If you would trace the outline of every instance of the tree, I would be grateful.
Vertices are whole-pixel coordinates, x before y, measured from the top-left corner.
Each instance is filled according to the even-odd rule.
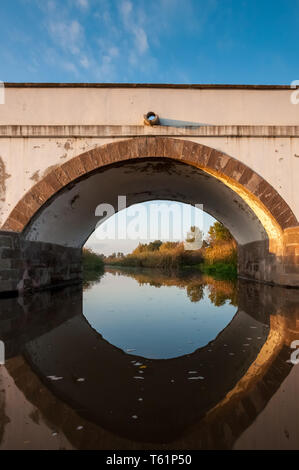
[[[158,240],[156,240],[154,241],[149,243],[148,246],[148,251],[157,251],[159,250],[161,245],[162,245],[162,241]]]
[[[148,251],[147,248],[148,245],[146,244],[139,243],[137,247],[133,250],[132,254],[136,254],[143,253],[147,251]]]
[[[103,255],[100,255],[94,252],[93,251],[92,249],[88,248],[83,248],[83,267],[84,271],[99,271],[103,270],[104,264],[104,262]]]
[[[158,240],[156,240],[147,244],[143,244],[139,243],[139,244],[135,249],[133,252],[133,254],[137,254],[141,253],[157,251],[159,250],[162,244],[162,241]]]
[[[211,245],[227,241],[233,241],[233,238],[229,230],[221,223],[217,221],[210,227],[210,228],[208,232],[208,240]]]
[[[187,286],[187,294],[191,302],[198,302],[203,299],[204,293],[204,286],[203,284],[193,285],[192,284]]]

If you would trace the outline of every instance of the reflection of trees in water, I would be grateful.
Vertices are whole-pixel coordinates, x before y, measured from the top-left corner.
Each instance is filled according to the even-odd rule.
[[[238,305],[237,286],[236,282],[230,281],[218,281],[208,276],[207,284],[209,291],[209,299],[215,306],[219,307],[223,305],[229,300],[231,305],[236,306]]]
[[[187,287],[187,294],[191,302],[198,302],[203,298],[204,292],[204,285],[202,284],[192,284],[188,286]]]
[[[158,270],[142,268],[141,269],[135,268],[106,268],[106,271],[113,275],[123,275],[135,279],[141,287],[143,285],[148,285],[156,287],[166,286],[170,287],[175,286],[181,289],[185,289],[188,297],[190,301],[195,303],[201,301],[204,296],[204,288],[207,287],[209,292],[209,299],[216,307],[224,305],[226,301],[229,301],[232,306],[237,306],[237,282],[226,280],[217,280],[212,277],[196,272],[181,273],[175,272],[166,273]]]
[[[155,281],[151,281],[149,284],[154,287],[160,288],[162,285],[161,283]]]
[[[210,344],[192,355],[165,361],[155,361],[155,374],[149,365],[145,370],[149,372],[144,402],[150,411],[143,422],[145,431],[156,438],[159,421],[168,423],[177,409],[185,411],[179,415],[192,418],[181,423],[183,432],[168,444],[163,443],[149,444],[150,438],[145,442],[132,429],[126,408],[126,402],[135,403],[139,395],[131,376],[132,358],[97,335],[82,317],[82,303],[79,298],[74,302],[74,291],[69,287],[59,293],[59,301],[47,291],[35,297],[36,301],[29,305],[28,312],[38,320],[48,324],[49,335],[53,330],[56,347],[49,353],[50,336],[46,337],[44,329],[33,335],[26,349],[26,361],[20,356],[7,361],[6,367],[17,386],[51,424],[51,428],[63,433],[75,448],[136,449],[160,448],[165,449],[215,449],[232,448],[235,442],[250,425],[255,425],[255,420],[278,389],[291,369],[289,344],[298,337],[299,311],[298,291],[252,283],[239,282],[239,291],[239,313],[213,342],[213,351],[209,351]],[[172,285],[186,290],[191,301],[190,295],[196,297],[205,290],[218,303],[225,299],[234,302],[236,298],[236,284],[198,275],[162,276],[158,273],[128,273],[114,270],[110,273],[117,277],[123,275],[133,277],[141,275],[143,284]],[[185,379],[186,371],[193,369],[193,363],[202,364],[201,374],[206,378],[203,382],[191,380],[192,393],[185,395],[190,381]],[[81,393],[86,395],[81,399],[76,382],[69,376],[74,367],[87,379]],[[54,382],[41,382],[39,378],[47,376],[47,368],[55,363],[55,371],[65,380]],[[240,345],[253,324],[251,346],[244,356]],[[106,411],[117,408],[122,397],[125,410],[113,421]],[[1,438],[1,422],[5,417],[0,382],[0,442]],[[158,416],[157,421],[150,419],[157,409],[169,414],[165,420]],[[74,318],[60,324],[61,313],[71,311]],[[223,353],[223,343],[229,344],[236,354],[232,356]],[[93,424],[88,417],[92,416],[102,408],[100,419]],[[168,437],[176,428],[177,422],[164,431]],[[205,395],[207,411],[203,419],[201,409]],[[99,386],[100,394],[105,399],[98,401],[99,393],[94,392],[94,386]],[[53,313],[60,319],[52,324]],[[170,384],[170,379],[176,375],[179,379]],[[81,347],[78,351],[78,337],[82,338]],[[67,348],[73,354],[60,354]],[[84,426],[83,432],[78,432],[78,426]],[[169,401],[178,396],[176,404]],[[90,410],[90,414],[84,415],[84,409]],[[30,440],[30,426],[26,426],[29,430],[27,436]],[[10,326],[15,330],[15,319]],[[89,385],[91,392],[84,391]],[[197,386],[201,393],[195,392]],[[56,369],[59,364],[63,369]],[[172,387],[170,395],[168,386]]]
[[[84,271],[83,284],[83,291],[85,291],[91,288],[92,286],[100,281],[105,272],[104,269],[104,268],[95,271],[91,270],[86,270]]]
[[[209,298],[214,305],[219,307],[220,306],[224,305],[227,300],[227,295],[223,292],[213,289],[211,293],[210,291]]]

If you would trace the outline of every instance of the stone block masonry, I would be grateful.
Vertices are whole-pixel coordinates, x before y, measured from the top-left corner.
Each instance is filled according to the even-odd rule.
[[[8,294],[24,295],[47,288],[82,282],[82,250],[79,248],[67,247],[49,243],[25,240],[20,233],[4,231],[0,231],[0,297]]]
[[[238,250],[238,273],[239,277],[264,283],[282,285],[289,287],[299,287],[299,226],[289,228],[284,230],[282,240],[280,253],[271,252],[268,240],[254,242],[243,245],[239,245]],[[275,247],[274,240],[272,242],[272,252]]]

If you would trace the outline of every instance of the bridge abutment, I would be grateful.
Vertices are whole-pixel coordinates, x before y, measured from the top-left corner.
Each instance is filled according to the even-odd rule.
[[[282,240],[277,241],[272,239],[269,244],[269,240],[258,241],[238,246],[238,273],[241,278],[251,279],[255,281],[278,285],[293,287],[299,287],[299,227],[292,227],[284,230]]]
[[[82,253],[80,248],[66,247],[50,243],[25,240],[20,233],[4,231],[0,231],[0,295],[10,295],[14,294],[21,295],[52,287],[57,287],[82,281]]]

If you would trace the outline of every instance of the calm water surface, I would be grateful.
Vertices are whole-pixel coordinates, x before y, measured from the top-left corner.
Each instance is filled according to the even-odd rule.
[[[162,275],[160,281],[155,272],[149,271],[147,280],[141,273],[134,273],[130,276],[126,273],[107,272],[100,283],[95,284],[85,292],[83,299],[83,313],[90,325],[110,343],[128,353],[148,358],[159,359],[167,359],[189,354],[206,345],[216,337],[231,321],[237,312],[237,306],[232,304],[231,298],[224,299],[220,309],[211,297],[209,288],[200,281],[181,280],[181,282],[167,284]]]
[[[103,275],[91,276],[83,285],[39,293],[24,299],[0,299],[0,339],[5,343],[6,355],[5,365],[0,366],[0,449],[194,449],[299,448],[299,367],[290,362],[292,341],[299,339],[299,292],[295,289],[287,289],[250,283],[217,280],[191,272],[179,275],[151,270],[127,270],[107,269]]]

